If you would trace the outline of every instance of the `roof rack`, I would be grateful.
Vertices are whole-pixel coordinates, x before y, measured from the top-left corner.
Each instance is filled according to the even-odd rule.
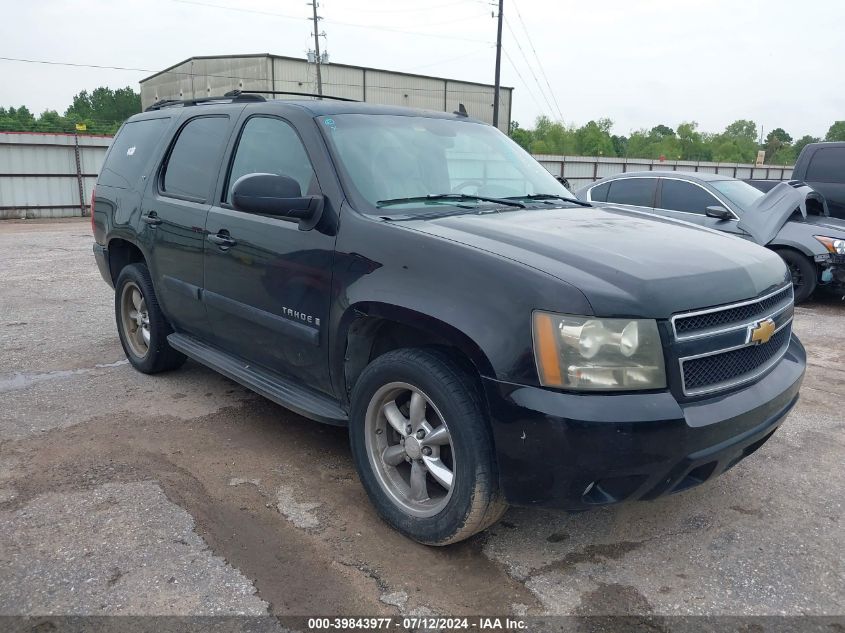
[[[259,95],[263,94],[311,97],[319,99],[325,99],[350,102],[360,102],[360,100],[349,98],[329,95],[303,92],[263,90],[234,90],[229,92],[225,93],[225,97],[238,97],[242,95]]]
[[[238,91],[234,91],[221,96],[213,96],[183,100],[173,99],[163,99],[155,102],[144,110],[149,111],[159,110],[164,108],[180,106],[185,107],[209,103],[250,101],[255,102],[265,101],[264,97],[257,94],[242,94]]]

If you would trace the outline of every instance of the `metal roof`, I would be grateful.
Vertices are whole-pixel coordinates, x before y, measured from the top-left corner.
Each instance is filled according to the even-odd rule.
[[[263,53],[253,53],[251,54],[215,55],[207,56],[194,56],[186,59],[140,80],[140,84],[161,75],[165,74],[182,65],[195,60],[233,59],[240,58],[269,58],[308,63],[307,59]],[[489,88],[494,88],[494,84],[489,84],[450,77],[443,77],[427,75],[362,66],[337,63],[333,62],[325,65],[351,69],[381,72],[411,77],[468,84]],[[513,90],[513,87],[505,86],[500,86],[500,90]]]

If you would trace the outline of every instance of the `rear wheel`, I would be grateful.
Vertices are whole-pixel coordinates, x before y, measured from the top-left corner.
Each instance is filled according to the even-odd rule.
[[[814,262],[804,255],[792,250],[782,250],[777,252],[788,266],[791,275],[794,289],[795,303],[800,303],[806,301],[816,289],[818,275],[816,266]]]
[[[115,285],[115,313],[119,337],[125,353],[131,364],[141,372],[151,374],[177,368],[185,362],[186,357],[169,346],[167,336],[173,331],[158,304],[147,267],[142,263],[129,264],[121,270]]]
[[[465,539],[497,521],[507,508],[499,490],[492,438],[477,388],[467,373],[445,353],[426,349],[404,349],[390,352],[379,357],[366,368],[357,382],[353,396],[350,436],[354,460],[365,489],[380,515],[392,526],[407,536],[425,544],[444,545]]]

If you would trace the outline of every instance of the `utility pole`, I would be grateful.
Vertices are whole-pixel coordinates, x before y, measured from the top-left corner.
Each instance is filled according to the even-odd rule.
[[[317,84],[318,94],[322,97],[323,93],[322,89],[321,66],[321,59],[319,41],[319,18],[317,13],[318,5],[318,0],[314,0],[310,3],[313,9],[313,25],[314,31],[315,53]]]
[[[503,18],[503,6],[504,0],[498,0],[498,17],[497,38],[496,51],[495,74],[494,102],[493,105],[493,126],[498,128],[499,117],[500,95],[500,81],[501,59],[502,34]]]

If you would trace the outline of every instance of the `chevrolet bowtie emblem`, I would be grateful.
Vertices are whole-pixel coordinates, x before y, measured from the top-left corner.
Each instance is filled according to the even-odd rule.
[[[772,337],[776,330],[775,322],[770,318],[766,319],[758,322],[755,325],[749,326],[749,342],[756,344],[763,344],[768,342]]]

